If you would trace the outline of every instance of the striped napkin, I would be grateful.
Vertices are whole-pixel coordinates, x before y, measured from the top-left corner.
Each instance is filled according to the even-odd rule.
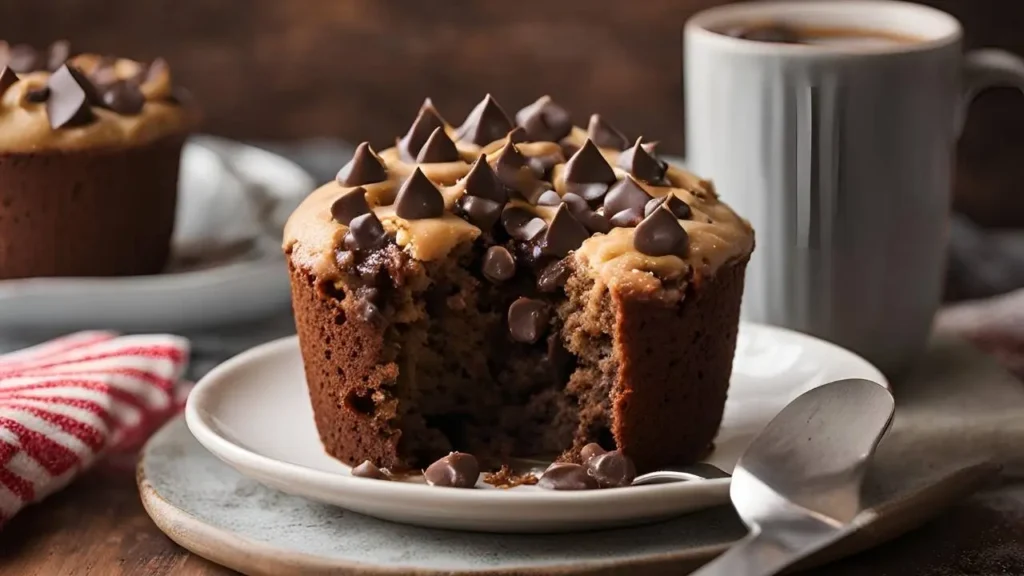
[[[167,335],[120,336],[110,332],[81,332],[12,353],[0,355],[0,527],[26,505],[40,500],[63,487],[100,457],[109,453],[137,449],[151,432],[181,408],[188,390],[180,381],[189,360],[189,345],[185,339]]]

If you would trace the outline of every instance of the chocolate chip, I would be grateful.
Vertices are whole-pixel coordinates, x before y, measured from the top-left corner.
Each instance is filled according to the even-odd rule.
[[[6,65],[0,72],[0,97],[14,84],[19,81],[17,74]]]
[[[622,150],[629,146],[629,141],[623,134],[604,120],[597,113],[590,116],[587,133],[588,137],[598,146],[606,148],[612,148],[616,150]]]
[[[593,457],[606,453],[606,450],[597,443],[587,443],[580,451],[580,460],[584,465]]]
[[[588,231],[571,213],[567,205],[562,204],[558,209],[548,228],[544,240],[544,252],[558,257],[564,257],[570,252],[579,248],[590,235]]]
[[[548,141],[557,142],[569,134],[572,129],[572,123],[568,111],[553,102],[550,96],[545,95],[516,113],[516,122],[523,127],[531,139],[538,141]]]
[[[29,89],[25,94],[25,100],[34,103],[43,103],[49,98],[50,92],[49,88],[45,86]]]
[[[595,203],[601,199],[607,192],[610,187],[604,183],[580,183],[566,182],[565,185],[566,190],[579,196],[591,203]]]
[[[424,477],[427,483],[432,486],[437,486],[459,488],[471,488],[475,486],[479,477],[479,465],[476,458],[469,454],[458,452],[453,452],[448,455],[436,461],[425,470]]]
[[[387,170],[382,161],[372,149],[368,142],[363,142],[358,145],[352,158],[338,173],[336,178],[339,183],[345,186],[360,186],[380,182],[387,180]]]
[[[426,98],[408,132],[398,141],[398,147],[401,155],[407,162],[412,162],[435,129],[446,125],[430,99]]]
[[[649,256],[659,256],[674,255],[684,259],[687,255],[689,243],[687,234],[673,214],[667,209],[660,208],[655,210],[638,225],[635,230],[633,244],[638,251]]]
[[[547,190],[540,195],[537,199],[537,205],[546,206],[558,206],[561,202],[561,196],[553,190]]]
[[[595,455],[587,460],[585,466],[588,472],[597,482],[601,488],[623,487],[631,485],[636,475],[636,470],[633,461],[616,449],[615,451]]]
[[[48,51],[47,64],[48,71],[54,71],[66,62],[70,55],[70,43],[66,40],[58,40],[51,44]]]
[[[547,174],[556,164],[560,163],[563,159],[559,154],[549,154],[542,156],[535,156],[527,158],[527,164],[538,178],[544,178]]]
[[[118,80],[104,88],[100,97],[103,106],[119,114],[126,115],[135,115],[141,112],[145,103],[145,98],[138,86],[133,83],[122,80]]]
[[[501,217],[502,211],[504,206],[500,203],[480,197],[465,195],[459,201],[459,205],[466,216],[468,221],[482,230],[482,231],[489,232]]]
[[[505,112],[489,93],[470,113],[457,131],[457,138],[482,146],[503,138],[512,130],[513,125]]]
[[[444,198],[437,188],[424,174],[417,166],[410,178],[401,186],[395,201],[395,212],[399,217],[409,220],[414,220],[440,217],[444,214],[445,205]]]
[[[586,490],[599,488],[598,482],[590,476],[584,467],[576,464],[566,463],[558,463],[548,468],[543,474],[538,483],[539,488],[554,490]]]
[[[613,227],[626,227],[628,228],[635,227],[643,220],[644,216],[641,211],[633,208],[623,210],[613,215],[609,220],[610,225]]]
[[[528,141],[526,131],[522,127],[518,126],[514,128],[507,134],[506,139],[516,144]]]
[[[166,60],[163,58],[158,57],[149,63],[142,72],[142,84],[170,74],[170,67]],[[117,58],[111,58],[111,63],[116,63]]]
[[[482,272],[487,279],[495,283],[499,283],[510,279],[515,275],[516,269],[515,261],[511,253],[505,248],[501,246],[492,246],[487,251],[483,259],[482,268]]]
[[[380,469],[368,460],[367,460],[351,469],[351,475],[355,477],[382,480],[390,480],[390,478]]]
[[[553,262],[543,269],[537,280],[537,286],[540,291],[546,293],[554,292],[564,286],[572,271],[566,259]]]
[[[592,140],[588,139],[580,149],[568,161],[565,166],[565,178],[566,182],[586,184],[591,183],[597,183],[610,184],[616,181],[616,177],[612,168],[606,161],[598,148]]]
[[[51,75],[48,81],[48,86],[51,92],[50,97],[46,102],[46,108],[50,124],[53,129],[82,125],[92,121],[95,117],[90,106],[89,92],[82,82],[82,78],[67,65],[63,65]]]
[[[547,225],[543,220],[524,208],[510,205],[505,207],[502,213],[501,218],[503,226],[509,235],[516,240],[525,241],[531,241],[545,229]]]
[[[644,210],[645,217],[649,215],[664,204],[677,219],[685,220],[690,218],[692,214],[691,207],[673,193],[666,196],[652,199],[646,203]]]
[[[369,250],[376,249],[384,245],[386,238],[385,231],[381,222],[372,211],[352,219],[349,223],[349,230],[346,234],[344,240],[345,246],[350,250]]]
[[[427,141],[420,150],[416,159],[418,163],[437,163],[458,161],[460,158],[458,151],[454,143],[448,136],[443,127],[439,127],[434,129]]]
[[[609,232],[612,226],[608,218],[591,210],[586,211],[575,214],[576,218],[592,233],[605,233]]]
[[[667,167],[648,153],[642,146],[641,140],[639,137],[634,145],[620,154],[617,160],[617,165],[631,174],[638,179],[651,184],[658,184],[663,182]]]
[[[495,164],[495,171],[498,179],[506,185],[510,187],[515,187],[519,185],[520,180],[521,168],[526,166],[526,159],[512,142],[508,141],[500,151]]]
[[[561,201],[568,205],[570,209],[573,213],[578,213],[589,210],[589,204],[579,195],[570,192],[563,195],[562,194]]]
[[[370,208],[365,197],[366,191],[363,187],[358,187],[353,190],[347,192],[338,197],[331,205],[331,212],[333,219],[337,222],[348,226],[353,219],[369,212]]]
[[[487,162],[485,156],[481,155],[474,163],[464,180],[466,193],[470,195],[486,199],[503,204],[507,201],[508,197],[507,191],[498,179],[491,167]]]
[[[633,209],[642,215],[645,205],[653,198],[632,177],[626,176],[610,188],[604,200],[605,214],[614,215],[624,210]]]
[[[385,323],[385,319],[379,308],[369,300],[364,298],[356,301],[355,306],[355,316],[360,320],[378,327],[383,327]]]
[[[543,336],[547,329],[550,316],[549,306],[546,302],[525,297],[519,297],[509,308],[507,317],[510,335],[516,341],[524,343],[535,343]]]
[[[10,47],[8,50],[6,66],[16,73],[28,73],[42,69],[44,64],[43,59],[36,49],[29,45],[23,44],[19,44]]]
[[[116,68],[117,58],[109,55],[101,57],[94,68],[89,75],[91,81],[97,86],[105,86],[111,84],[119,79]],[[147,68],[142,68],[134,77],[129,80],[134,83],[140,85],[145,81]]]
[[[659,143],[658,141],[649,141],[641,144],[644,150],[653,156],[656,152],[657,147]]]

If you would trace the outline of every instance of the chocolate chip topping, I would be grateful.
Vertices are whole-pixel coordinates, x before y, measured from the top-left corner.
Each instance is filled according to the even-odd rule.
[[[606,450],[597,443],[589,443],[581,449],[579,454],[581,461],[584,465],[593,457],[606,453]]]
[[[0,97],[14,84],[19,81],[17,74],[6,65],[0,72]]]
[[[613,227],[635,227],[643,220],[644,216],[641,211],[633,208],[623,210],[613,215],[609,220],[610,225]]]
[[[519,183],[521,168],[526,166],[526,159],[512,141],[507,141],[500,151],[495,164],[495,171],[499,180],[509,187],[516,187]]]
[[[90,96],[91,84],[67,65],[63,65],[49,77],[48,84],[51,94],[46,103],[46,108],[50,124],[53,129],[82,125],[91,121],[95,118],[90,105]]]
[[[467,194],[504,204],[509,198],[505,187],[498,179],[492,168],[487,162],[485,156],[481,155],[471,167],[469,172],[465,178],[465,189]]]
[[[414,161],[421,149],[435,129],[444,126],[444,121],[434,106],[430,98],[426,98],[408,132],[398,141],[398,148],[406,161]]]
[[[568,206],[571,213],[592,233],[607,233],[611,227],[607,218],[593,211],[587,201],[577,194],[568,192],[561,197],[562,202]]]
[[[538,341],[546,331],[550,317],[550,311],[549,306],[546,302],[525,297],[519,297],[508,309],[508,323],[510,335],[515,341],[532,344]]]
[[[598,114],[592,114],[589,120],[587,135],[597,146],[619,150],[623,150],[629,146],[629,141],[623,134],[607,122]]]
[[[644,209],[644,213],[645,217],[650,215],[653,211],[664,205],[678,219],[684,220],[690,218],[692,214],[690,206],[673,194],[669,194],[663,197],[653,199],[647,202]]]
[[[668,209],[660,208],[655,210],[636,227],[633,243],[635,249],[644,254],[651,256],[661,256],[674,255],[684,259],[687,255],[689,244],[688,235],[676,218]]]
[[[508,234],[514,239],[522,241],[531,241],[536,237],[545,229],[547,225],[543,220],[527,210],[516,206],[509,205],[504,207],[501,215],[501,219],[503,226]]]
[[[338,173],[336,178],[339,183],[345,186],[360,186],[380,182],[387,180],[387,170],[383,163],[367,142],[363,142],[358,145],[352,158]]]
[[[345,225],[349,225],[352,220],[369,212],[370,208],[365,197],[366,191],[363,187],[358,187],[353,190],[347,192],[338,197],[331,205],[331,213],[334,220]]]
[[[391,480],[381,469],[368,460],[367,460],[351,469],[351,475],[355,477],[366,478],[380,480]]]
[[[437,486],[459,488],[473,488],[477,483],[479,476],[479,465],[476,458],[470,454],[458,452],[453,452],[448,455],[436,461],[425,470],[424,477],[427,483],[432,486]]]
[[[570,212],[568,206],[562,204],[558,209],[548,228],[544,240],[544,252],[558,257],[564,257],[570,252],[579,248],[590,235],[588,231]]]
[[[572,123],[568,111],[553,102],[550,96],[545,95],[516,113],[516,122],[525,129],[526,133],[532,140],[557,142],[569,134],[572,129]]]
[[[556,206],[561,203],[561,196],[553,190],[547,190],[540,195],[537,199],[537,205],[544,206]]]
[[[59,40],[52,43],[49,48],[46,65],[48,70],[55,71],[66,62],[70,55],[70,43],[66,40]]]
[[[626,176],[611,187],[605,197],[604,204],[605,214],[613,216],[624,210],[632,209],[643,215],[644,206],[653,198],[632,177]]]
[[[513,125],[505,112],[489,93],[470,113],[457,131],[457,138],[477,145],[482,146],[503,138],[512,130]]]
[[[27,73],[35,71],[41,68],[42,60],[38,52],[34,47],[24,44],[17,44],[8,48],[6,66],[10,68],[17,73]]]
[[[584,144],[568,161],[565,166],[565,179],[567,183],[597,183],[610,184],[616,181],[616,177],[612,168],[606,161],[593,140],[588,139]]]
[[[502,203],[497,202],[481,197],[466,195],[459,200],[459,205],[466,216],[468,221],[485,232],[489,232],[500,218],[504,207]]]
[[[103,107],[107,108],[119,114],[126,115],[135,115],[141,112],[145,103],[145,98],[137,84],[123,80],[119,80],[104,87],[100,97]]]
[[[586,461],[585,466],[588,472],[597,482],[601,488],[623,487],[630,486],[636,475],[636,469],[632,460],[616,449],[615,451],[595,455]]]
[[[118,76],[116,68],[117,57],[108,55],[100,58],[96,65],[89,75],[91,81],[98,86],[104,86],[112,83],[118,80]],[[130,79],[133,83],[140,84],[146,81],[148,66],[138,72],[134,77]]]
[[[487,279],[495,283],[499,283],[510,279],[515,275],[516,269],[515,261],[511,253],[505,248],[501,246],[492,246],[487,251],[483,259],[482,268],[482,272]]]
[[[403,184],[398,193],[395,202],[395,214],[404,219],[413,220],[442,217],[445,207],[444,198],[435,185],[425,176],[421,170],[417,167],[407,181]]]
[[[37,103],[45,102],[49,98],[50,92],[49,88],[46,85],[41,87],[35,88],[28,90],[25,94],[25,98],[28,102]]]
[[[667,166],[652,156],[648,152],[642,145],[642,139],[638,138],[632,147],[622,152],[617,159],[617,165],[631,174],[638,179],[651,184],[659,184],[663,182]]]
[[[516,126],[507,134],[506,139],[516,144],[528,141],[527,132],[520,126]]]
[[[558,463],[548,468],[544,473],[538,483],[539,488],[554,490],[586,490],[599,488],[597,480],[590,476],[584,467],[576,464],[566,463]]]
[[[382,224],[376,215],[372,211],[352,219],[349,223],[349,230],[344,237],[344,245],[350,250],[370,250],[378,248],[384,245],[386,238],[386,234]]]
[[[571,211],[575,214],[589,210],[589,205],[581,196],[570,192],[565,194],[561,197],[561,201],[568,205]]]
[[[454,143],[448,136],[443,127],[439,127],[434,129],[427,141],[420,150],[416,159],[418,163],[437,163],[458,161],[460,158],[458,151]]]
[[[562,259],[554,262],[548,265],[540,274],[537,281],[537,287],[541,292],[550,293],[562,288],[571,274],[571,269],[568,264],[566,259]]]

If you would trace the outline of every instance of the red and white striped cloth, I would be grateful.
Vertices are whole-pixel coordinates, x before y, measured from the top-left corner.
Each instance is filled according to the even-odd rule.
[[[65,486],[78,474],[107,452],[136,449],[155,428],[179,410],[188,391],[180,380],[187,366],[189,349],[187,340],[167,335],[120,336],[107,332],[82,332],[63,337],[37,346],[0,356],[0,527],[25,505],[38,501]]]

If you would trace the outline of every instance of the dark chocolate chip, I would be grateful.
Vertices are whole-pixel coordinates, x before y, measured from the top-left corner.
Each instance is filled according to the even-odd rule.
[[[598,148],[592,140],[588,139],[580,149],[568,161],[565,166],[565,182],[580,183],[599,183],[610,184],[616,181],[616,177],[612,168],[606,161]]]
[[[574,214],[589,210],[589,205],[584,198],[574,193],[569,192],[561,196],[561,201],[568,205],[570,209]]]
[[[350,250],[369,250],[376,249],[384,245],[386,238],[385,231],[381,222],[372,211],[352,219],[349,223],[349,231],[345,234],[344,244]]]
[[[507,134],[506,138],[510,141],[516,144],[528,141],[526,131],[522,127],[518,126],[514,128]]]
[[[355,314],[357,318],[363,322],[369,323],[377,327],[383,327],[385,323],[385,319],[377,305],[367,299],[363,298],[356,301],[355,306]]]
[[[561,196],[553,190],[547,190],[540,195],[537,199],[537,205],[544,206],[556,206],[561,203]]]
[[[503,204],[507,201],[508,197],[506,189],[498,179],[493,170],[486,160],[485,156],[481,155],[473,164],[464,181],[466,194],[486,199]]]
[[[387,170],[382,161],[372,149],[368,142],[363,142],[358,145],[352,158],[338,173],[336,178],[339,183],[345,186],[360,186],[385,181],[388,177]]]
[[[54,71],[66,62],[70,55],[70,43],[66,40],[58,40],[51,44],[48,51],[47,64],[48,71]]]
[[[597,113],[590,116],[587,133],[588,138],[594,142],[597,146],[605,148],[611,148],[617,150],[622,150],[629,146],[629,141],[623,134],[604,120]]]
[[[590,235],[588,231],[571,213],[567,205],[562,204],[558,209],[547,230],[544,240],[544,252],[558,257],[564,257],[574,250],[578,249]]]
[[[599,488],[597,480],[590,476],[584,467],[576,464],[566,463],[558,463],[548,468],[543,474],[538,483],[539,488],[554,490],[586,490]]]
[[[548,265],[540,274],[537,281],[538,290],[545,293],[550,293],[556,291],[564,286],[572,271],[565,258],[554,262]]]
[[[418,163],[437,163],[458,161],[460,158],[458,151],[454,143],[448,136],[443,127],[439,127],[434,129],[427,141],[420,150],[416,159]]]
[[[614,215],[624,210],[633,209],[640,213],[642,218],[645,205],[653,198],[632,177],[626,176],[610,188],[604,200],[605,214]]]
[[[331,204],[331,212],[333,219],[337,222],[348,226],[353,219],[369,212],[370,208],[365,197],[366,191],[363,187],[358,187],[341,195]]]
[[[28,90],[25,94],[25,98],[28,102],[37,103],[43,103],[49,98],[50,92],[49,88],[45,86],[35,88]]]
[[[100,58],[95,67],[89,75],[90,79],[96,86],[101,87],[111,84],[119,79],[116,68],[117,58],[109,55]],[[147,69],[143,68],[130,81],[136,84],[141,85],[145,79]]]
[[[23,44],[19,44],[10,47],[8,50],[6,66],[16,73],[27,73],[43,69],[44,63],[43,58],[36,49],[29,45]]]
[[[448,455],[436,461],[425,470],[424,477],[427,483],[432,486],[437,486],[459,488],[473,488],[477,483],[479,476],[479,465],[476,458],[469,454],[458,452],[453,452]]]
[[[170,66],[164,58],[157,57],[147,65],[142,73],[142,83],[144,83],[170,73]],[[116,58],[111,58],[112,62],[116,62]]]
[[[532,344],[536,342],[543,336],[547,329],[550,317],[550,308],[546,302],[525,297],[519,297],[509,308],[507,317],[510,335],[515,341]]]
[[[466,195],[459,200],[459,205],[466,216],[468,221],[485,232],[489,232],[501,217],[502,212],[504,205],[485,198]]]
[[[495,164],[495,171],[498,179],[506,185],[513,188],[519,185],[521,176],[521,168],[526,166],[526,159],[512,142],[508,141],[500,151]]]
[[[532,240],[540,234],[547,226],[543,219],[540,218],[531,212],[521,207],[509,205],[504,207],[501,217],[501,221],[509,236],[517,240],[524,241],[528,241]]]
[[[633,244],[638,251],[649,256],[659,256],[674,255],[684,259],[687,255],[689,244],[688,235],[676,218],[668,209],[660,208],[655,210],[638,225],[635,230]]]
[[[572,129],[572,123],[568,111],[553,102],[550,96],[545,95],[516,113],[516,122],[525,129],[526,133],[532,140],[557,142],[569,134]]]
[[[610,231],[612,226],[608,218],[591,210],[588,210],[574,215],[591,233],[606,233]]]
[[[606,453],[606,450],[597,443],[589,443],[580,449],[580,461],[585,465],[593,457]]]
[[[434,106],[430,98],[426,98],[408,132],[398,142],[399,151],[405,161],[413,162],[421,149],[435,129],[445,126],[444,121]]]
[[[658,141],[650,141],[640,144],[647,152],[653,156],[656,152],[657,147],[659,143]]]
[[[482,264],[482,272],[487,279],[495,283],[499,283],[508,280],[514,276],[516,271],[516,266],[515,261],[511,253],[505,248],[501,246],[492,246],[486,251]]]
[[[639,210],[632,208],[620,211],[612,216],[609,220],[610,225],[613,227],[625,227],[629,228],[636,227],[644,218],[643,213]]]
[[[604,183],[583,183],[565,182],[565,188],[566,190],[579,196],[591,203],[595,203],[601,199],[607,192],[609,188],[608,184]]]
[[[621,168],[628,171],[634,177],[642,181],[652,184],[659,184],[663,182],[666,169],[665,165],[650,155],[642,145],[642,141],[639,137],[634,145],[620,154],[617,160],[617,165]]]
[[[441,217],[444,213],[445,205],[444,198],[439,190],[425,175],[421,170],[417,167],[407,181],[403,184],[398,193],[395,202],[395,213],[400,217],[408,220],[412,220]]]
[[[647,202],[644,209],[644,213],[645,217],[649,215],[664,204],[677,219],[685,220],[690,218],[692,214],[691,207],[674,194],[670,194],[663,197],[653,199]]]
[[[123,80],[119,80],[104,87],[101,96],[102,106],[119,114],[126,115],[135,115],[141,112],[145,103],[145,98],[138,86],[136,84]]]
[[[457,138],[477,145],[482,146],[503,138],[513,129],[513,125],[505,112],[489,93],[471,112],[457,131]]]
[[[597,482],[601,488],[623,487],[631,485],[636,476],[636,470],[633,461],[616,449],[615,451],[598,454],[587,460],[585,466],[588,472]]]
[[[563,159],[560,155],[556,154],[547,154],[549,155],[529,157],[527,160],[527,164],[538,178],[544,178],[551,169],[554,166],[562,161]]]
[[[6,66],[0,72],[0,97],[14,84],[20,80],[17,75],[10,67]]]
[[[351,475],[355,477],[382,480],[391,480],[383,471],[368,460],[367,460],[351,469]]]
[[[46,108],[50,124],[53,129],[82,125],[92,121],[95,117],[90,106],[89,91],[83,83],[81,76],[77,74],[68,65],[63,65],[51,75],[48,81],[50,96],[46,102]]]

